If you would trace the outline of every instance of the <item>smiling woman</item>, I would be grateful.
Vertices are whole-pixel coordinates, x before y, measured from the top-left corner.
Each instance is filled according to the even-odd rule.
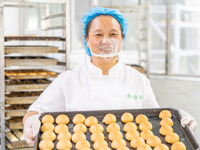
[[[113,9],[96,7],[89,10],[84,16],[82,20],[84,24],[83,31],[83,35],[85,42],[85,48],[86,52],[91,59],[89,63],[75,68],[75,69],[66,71],[60,74],[46,89],[40,96],[30,107],[24,119],[24,137],[29,144],[33,144],[34,139],[38,132],[40,127],[40,122],[38,119],[41,113],[45,112],[78,111],[105,110],[128,109],[151,108],[158,108],[159,106],[154,95],[148,79],[133,68],[125,65],[118,58],[118,54],[121,50],[126,34],[128,24],[126,20],[119,11]],[[192,124],[196,126],[195,122]]]

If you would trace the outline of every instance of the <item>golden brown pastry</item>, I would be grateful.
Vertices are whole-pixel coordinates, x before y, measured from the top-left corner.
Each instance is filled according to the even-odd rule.
[[[41,139],[43,140],[44,139],[51,139],[49,140],[54,141],[56,138],[56,134],[52,131],[45,131],[42,135]]]
[[[71,149],[72,148],[72,144],[70,140],[61,140],[57,142],[56,148],[59,150],[67,149]]]
[[[129,148],[125,145],[121,145],[121,146],[116,149],[118,150],[129,150]]]
[[[145,140],[147,140],[149,137],[154,135],[152,131],[148,129],[144,129],[141,133],[140,131],[140,137],[141,137]]]
[[[136,124],[132,122],[129,122],[125,124],[123,128],[124,131],[127,132],[131,130],[137,130],[137,128]]]
[[[55,133],[59,134],[60,133],[64,131],[68,131],[69,130],[66,124],[60,124],[56,126],[55,129]]]
[[[85,148],[87,147],[90,148],[90,144],[89,141],[86,140],[86,139],[82,139],[78,141],[75,146],[77,150],[78,148],[78,150],[81,149],[82,147],[86,147]]]
[[[79,114],[75,115],[72,121],[74,124],[83,123],[85,122],[85,118],[82,114]]]
[[[56,117],[56,123],[59,124],[68,124],[69,122],[69,117],[66,115],[62,114]]]
[[[166,125],[173,126],[173,122],[171,118],[165,117],[161,119],[163,120],[160,121],[160,124],[161,126]]]
[[[104,140],[102,139],[98,139],[100,140],[96,140],[93,145],[94,150],[95,149],[106,148],[108,147],[108,143]]]
[[[149,121],[144,121],[139,124],[139,128],[141,131],[145,129],[147,129],[152,130],[153,126],[152,125]]]
[[[71,140],[72,136],[70,132],[68,131],[62,131],[64,132],[60,132],[57,137],[58,140],[64,140],[62,139]]]
[[[45,139],[41,141],[40,141],[39,145],[39,149],[41,150],[46,149],[53,149],[54,147],[54,143],[49,139]]]
[[[119,124],[115,123],[110,123],[112,124],[109,124],[107,128],[107,132],[109,133],[116,130],[120,131],[120,127]]]
[[[166,110],[164,110],[160,112],[159,115],[160,120],[161,119],[165,117],[171,118],[171,116],[172,116],[170,111]]]
[[[168,146],[164,144],[160,143],[162,144],[157,145],[154,149],[155,150],[169,150]]]
[[[79,150],[91,150],[93,149],[86,147],[84,147]]]
[[[139,145],[137,149],[138,150],[152,150],[152,149],[149,145],[145,144],[141,144],[143,145]]]
[[[108,136],[109,140],[113,141],[115,139],[119,138],[123,138],[123,136],[121,132],[116,130],[117,131],[114,131],[110,132]]]
[[[97,150],[112,150],[110,148],[105,146],[105,147],[100,148]]]
[[[106,124],[109,124],[117,122],[116,121],[116,116],[113,114],[106,114],[103,119],[102,122]]]
[[[176,142],[172,144],[171,149],[172,150],[186,150],[186,147],[184,143],[180,142]]]
[[[172,133],[168,133],[165,137],[165,141],[168,143],[172,144],[179,141],[179,137],[178,134],[171,132]]]
[[[125,123],[130,122],[132,122],[134,118],[132,114],[130,113],[124,113],[121,117],[121,121]]]
[[[49,131],[54,131],[55,128],[53,124],[49,122],[46,123],[45,123],[41,126],[41,130],[42,132]]]
[[[88,127],[92,126],[94,124],[98,124],[98,122],[97,118],[93,117],[95,116],[92,116],[88,117],[85,121],[85,125]]]
[[[74,132],[80,131],[84,133],[87,131],[87,127],[82,123],[79,123],[75,125],[73,129],[73,133]]]
[[[140,114],[136,117],[136,119],[135,120],[137,124],[139,124],[144,121],[148,121],[148,117],[146,115]]]
[[[99,139],[103,139],[104,141],[105,137],[104,134],[102,132],[96,131],[98,132],[94,132],[91,136],[91,138],[90,136],[91,141],[93,141],[93,142]]]
[[[75,132],[72,136],[72,140],[75,144],[76,143],[80,140],[82,139],[86,139],[86,135],[82,132],[80,131]]]
[[[41,120],[42,124],[47,123],[48,122],[53,124],[54,123],[54,119],[52,115],[47,115],[43,116]]]
[[[168,125],[164,125],[160,127],[159,132],[160,134],[165,136],[166,135],[171,132],[173,132],[173,128],[170,126]]]
[[[99,132],[103,132],[104,130],[103,126],[100,124],[95,124],[91,126],[90,129],[89,129],[91,133],[93,133],[99,131]]]
[[[112,141],[111,146],[112,148],[116,149],[123,145],[126,145],[126,141],[123,139],[119,139],[121,138],[117,139],[116,139]]]
[[[150,136],[147,140],[146,142],[149,146],[154,147],[162,143],[161,142],[161,141],[159,137],[154,135],[152,136]]]
[[[145,140],[144,142],[143,138],[139,137],[136,137],[132,138],[132,139],[130,143],[130,146],[133,148],[138,148],[139,145],[145,144]]]
[[[139,137],[139,132],[136,130],[132,130],[128,131],[125,135],[126,139],[130,141],[132,139],[135,137]]]

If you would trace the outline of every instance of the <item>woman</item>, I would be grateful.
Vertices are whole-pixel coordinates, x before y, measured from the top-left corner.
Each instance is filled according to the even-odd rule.
[[[52,83],[30,107],[23,120],[24,122],[24,137],[29,144],[33,144],[34,138],[38,133],[40,125],[39,117],[41,112],[66,111],[95,110],[127,109],[146,108],[158,108],[159,106],[155,98],[148,79],[134,69],[123,64],[119,61],[118,56],[126,36],[127,27],[128,25],[126,20],[119,11],[113,9],[96,7],[86,13],[82,20],[84,24],[83,32],[85,43],[85,48],[87,53],[91,59],[90,63],[65,72],[59,75]],[[189,122],[193,121],[195,123],[193,120],[189,120]]]

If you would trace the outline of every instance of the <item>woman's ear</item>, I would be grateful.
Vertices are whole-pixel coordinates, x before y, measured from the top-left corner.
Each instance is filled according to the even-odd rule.
[[[87,43],[87,47],[89,47],[89,42],[88,37],[85,36],[85,40]]]

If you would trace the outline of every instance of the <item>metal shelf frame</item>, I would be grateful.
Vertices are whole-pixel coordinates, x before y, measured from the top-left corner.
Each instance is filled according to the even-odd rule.
[[[5,58],[5,52],[4,48],[5,48],[4,44],[5,40],[4,33],[4,8],[7,7],[17,7],[21,8],[26,7],[30,8],[37,7],[37,6],[33,4],[40,3],[47,4],[44,6],[48,6],[48,4],[53,4],[51,3],[59,4],[63,4],[63,7],[65,11],[65,13],[61,15],[62,17],[64,16],[65,18],[63,22],[63,23],[65,26],[63,32],[63,36],[65,36],[65,50],[64,52],[66,56],[65,57],[65,69],[67,70],[69,69],[69,65],[70,59],[69,61],[70,56],[71,46],[71,20],[71,0],[23,0],[23,4],[21,0],[0,0],[0,103],[1,123],[0,121],[1,127],[1,141],[0,148],[1,150],[5,150],[6,149],[5,132],[6,130],[5,123],[5,77],[4,71],[5,61],[4,56]],[[5,4],[5,2],[16,2],[16,4]],[[47,18],[44,20],[48,20]],[[48,9],[47,7],[44,8]],[[55,17],[54,15],[53,19]]]

